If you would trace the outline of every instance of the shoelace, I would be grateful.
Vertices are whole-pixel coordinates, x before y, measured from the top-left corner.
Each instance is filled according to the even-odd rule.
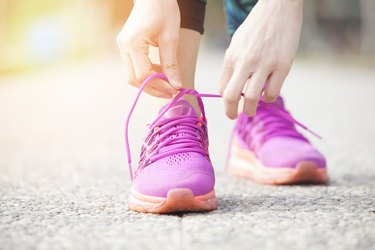
[[[242,114],[238,119],[234,130],[241,139],[249,145],[250,149],[255,150],[261,145],[265,142],[274,137],[278,137],[282,136],[295,138],[295,139],[307,141],[307,139],[300,133],[296,129],[293,122],[290,121],[281,117],[280,114],[284,114],[290,117],[292,116],[288,113],[283,106],[277,108],[277,112],[271,110],[274,105],[262,102],[258,106],[257,115],[252,117],[248,117]],[[269,109],[268,106],[272,106]]]
[[[186,151],[199,153],[208,158],[208,148],[206,126],[206,122],[197,117],[187,116],[178,116],[157,121],[150,125],[148,134],[145,139],[142,147],[140,160],[136,173],[151,163],[168,156],[175,154],[186,152]]]
[[[176,96],[161,110],[159,114],[150,125],[148,135],[146,138],[143,150],[148,150],[147,154],[142,151],[140,161],[143,165],[147,165],[164,157],[178,153],[189,151],[190,152],[196,152],[206,156],[208,155],[207,145],[202,145],[202,140],[198,143],[196,135],[197,130],[205,137],[206,119],[202,98],[206,97],[211,98],[220,98],[223,96],[216,94],[206,94],[198,93],[197,90],[181,88]],[[190,116],[189,119],[180,118],[169,118],[159,121],[171,107],[180,99],[185,95],[191,95],[197,98],[198,105],[202,115],[201,119],[197,118],[193,120]],[[129,128],[130,120],[140,96],[147,84],[154,79],[161,79],[168,82],[167,78],[164,74],[158,73],[149,76],[140,86],[125,123],[125,142],[128,165],[131,180],[133,181],[133,174],[131,154],[129,139]],[[259,105],[263,105],[271,112],[278,115],[285,120],[295,124],[319,138],[322,138],[304,125],[295,119],[288,113],[272,105],[268,105],[260,99]],[[170,135],[177,131],[176,124],[179,124],[179,133],[184,132],[187,136],[183,138],[171,138]],[[160,133],[156,133],[160,136],[154,143],[149,144],[156,135],[154,132],[160,128]],[[182,129],[180,124],[185,124]],[[233,140],[233,132],[230,139]],[[196,125],[201,123],[202,127]]]

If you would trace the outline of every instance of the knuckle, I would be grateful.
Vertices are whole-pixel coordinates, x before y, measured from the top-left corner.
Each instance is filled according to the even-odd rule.
[[[122,37],[120,32],[116,37],[116,39],[117,45],[123,44],[122,43]]]
[[[231,71],[233,69],[233,65],[231,60],[227,58],[225,58],[223,65],[223,70],[226,71]]]
[[[264,97],[265,101],[270,102],[274,102],[280,94],[279,92],[275,91],[266,91]]]
[[[264,96],[264,100],[269,103],[274,103],[272,102],[276,101],[277,97],[276,95],[268,95],[268,94]]]
[[[276,70],[284,72],[288,72],[289,71],[291,67],[291,63],[287,61],[281,60],[274,62],[273,68],[277,69]]]
[[[254,116],[256,113],[256,111],[252,109],[244,109],[243,112],[248,116]]]
[[[277,93],[269,93],[265,95],[267,96],[267,97],[272,100],[274,100],[280,95]]]
[[[121,33],[118,34],[116,40],[119,45],[126,44],[130,38],[129,37],[128,35],[123,35],[125,34],[121,32]]]
[[[145,79],[148,75],[148,72],[144,70],[143,70],[139,72],[138,72],[136,76],[136,80],[137,82],[141,82],[145,80]]]
[[[272,60],[268,60],[263,64],[265,64],[265,68],[270,69],[276,69],[278,65],[278,63],[276,61]]]
[[[228,118],[232,120],[236,119],[237,117],[238,116],[234,113],[232,111],[231,113],[228,109],[225,113]]]
[[[131,42],[125,41],[125,40],[121,38],[122,39],[118,41],[117,44],[121,51],[122,49],[124,52],[129,51],[131,46]]]
[[[244,111],[244,113],[248,116],[255,116],[256,114],[256,112],[254,111]]]
[[[163,42],[169,42],[169,43],[173,42],[177,42],[179,39],[179,32],[175,32],[174,28],[172,31],[163,30],[160,35],[160,40]]]
[[[224,94],[224,97],[223,97],[226,102],[230,104],[234,104],[234,103],[238,102],[238,97],[237,97],[233,95]]]
[[[242,53],[239,57],[239,58],[242,62],[247,64],[250,65],[254,65],[258,64],[261,60],[261,59],[257,53],[249,53],[251,54]]]
[[[265,94],[270,97],[272,98],[276,98],[277,97],[280,95],[280,90],[276,90],[268,89]]]
[[[138,44],[136,43],[135,42],[135,36],[129,33],[123,33],[121,32],[116,38],[117,43],[119,47],[128,48],[128,49],[133,48]]]
[[[257,94],[253,93],[245,93],[245,96],[244,97],[247,102],[256,103],[259,101],[259,96]]]
[[[231,52],[231,48],[230,47],[226,49],[224,57],[226,58],[230,57],[232,53]]]
[[[248,64],[251,59],[250,57],[244,55],[244,54],[240,54],[235,57],[236,59],[232,61],[238,66],[236,67],[240,66],[241,67]]]
[[[177,63],[173,61],[168,61],[170,62],[166,62],[163,64],[163,68],[166,69],[174,69],[178,68],[178,67]]]
[[[128,79],[127,81],[129,85],[134,86],[138,86],[137,81],[134,79]]]
[[[243,62],[247,64],[256,64],[259,60],[257,56],[256,55],[252,55],[248,56],[242,55],[244,56],[241,56]]]
[[[225,66],[230,67],[235,60],[234,61],[235,57],[235,56],[231,48],[228,48],[226,51],[224,56]]]

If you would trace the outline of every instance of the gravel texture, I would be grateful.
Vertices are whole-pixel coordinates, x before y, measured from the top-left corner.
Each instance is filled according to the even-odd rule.
[[[123,143],[123,130],[124,118],[134,97],[135,90],[124,84],[118,58],[107,58],[96,61],[75,64],[61,68],[0,78],[0,249],[375,249],[375,118],[373,111],[375,104],[375,73],[353,66],[297,61],[282,93],[287,97],[287,104],[294,116],[325,137],[322,141],[310,138],[327,156],[331,181],[328,186],[265,186],[230,177],[223,171],[229,133],[233,123],[224,117],[221,100],[205,100],[209,121],[211,153],[217,174],[216,190],[219,200],[219,209],[209,213],[192,213],[161,216],[135,213],[128,210],[126,204],[130,187]],[[199,60],[198,89],[203,92],[215,92],[223,54],[205,52]],[[150,98],[145,96],[136,110],[131,129],[132,152],[135,159],[145,125],[150,116]]]

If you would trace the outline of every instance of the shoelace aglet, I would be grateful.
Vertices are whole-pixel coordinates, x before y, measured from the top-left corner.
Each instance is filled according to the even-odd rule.
[[[292,117],[290,117],[295,124],[300,127],[306,131],[310,133],[316,137],[321,140],[323,139],[320,135],[315,132],[311,130],[306,126],[297,120]]]
[[[323,139],[322,136],[321,136],[315,132],[307,128],[306,127],[306,131],[310,132],[310,133],[316,137],[321,140]]]

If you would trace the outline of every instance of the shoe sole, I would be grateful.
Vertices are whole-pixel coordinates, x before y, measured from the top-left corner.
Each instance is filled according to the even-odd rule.
[[[306,183],[321,184],[327,184],[329,179],[327,173],[326,168],[319,168],[315,162],[309,161],[302,161],[297,164],[296,168],[274,168],[265,166],[261,164],[253,153],[242,149],[235,144],[234,143],[229,161],[229,173],[235,176],[242,178],[250,179],[261,184],[282,185]]]
[[[168,192],[166,198],[144,195],[132,189],[128,202],[128,209],[138,212],[163,214],[167,213],[184,212],[211,211],[217,208],[217,200],[214,189],[206,194],[198,196],[194,196],[193,192],[189,189],[180,188],[182,189],[173,189]]]

